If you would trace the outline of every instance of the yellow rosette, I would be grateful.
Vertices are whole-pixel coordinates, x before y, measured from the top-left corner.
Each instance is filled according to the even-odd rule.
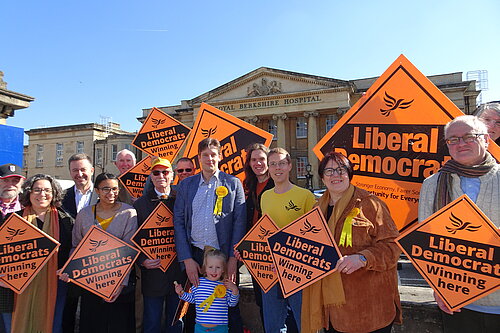
[[[352,247],[352,228],[353,218],[357,216],[360,212],[359,208],[355,207],[350,211],[345,220],[344,223],[341,234],[339,245],[347,247],[350,246]]]
[[[226,287],[223,285],[218,285],[214,288],[214,292],[205,300],[198,306],[203,309],[203,312],[207,312],[215,299],[216,298],[221,298],[225,297],[226,293]]]
[[[214,208],[214,215],[221,215],[222,213],[223,198],[228,194],[228,189],[224,186],[220,186],[216,188],[215,192],[217,196],[217,199]]]

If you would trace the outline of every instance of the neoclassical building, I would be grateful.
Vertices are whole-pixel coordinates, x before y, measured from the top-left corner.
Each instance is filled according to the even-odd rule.
[[[318,188],[320,183],[316,173],[318,161],[312,150],[318,141],[364,93],[375,81],[378,77],[352,80],[343,80],[288,71],[265,67],[261,67],[192,99],[184,100],[178,105],[159,107],[160,109],[188,126],[192,127],[201,103],[207,103],[248,122],[273,134],[274,138],[271,147],[282,147],[290,152],[294,165],[292,177],[297,184],[304,186],[308,168],[313,175],[313,187]],[[475,110],[477,97],[480,91],[476,90],[475,81],[463,81],[461,72],[429,76],[428,77],[438,88],[466,114],[470,114]],[[143,115],[137,119],[143,122],[151,109],[143,109]]]

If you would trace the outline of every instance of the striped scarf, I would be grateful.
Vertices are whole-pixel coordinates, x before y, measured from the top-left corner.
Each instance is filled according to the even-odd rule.
[[[490,153],[486,151],[486,157],[482,163],[474,166],[466,166],[459,163],[452,159],[447,161],[443,167],[439,171],[436,193],[434,199],[434,211],[437,211],[451,202],[451,190],[452,174],[456,174],[459,176],[473,178],[482,176],[488,173],[497,163]]]

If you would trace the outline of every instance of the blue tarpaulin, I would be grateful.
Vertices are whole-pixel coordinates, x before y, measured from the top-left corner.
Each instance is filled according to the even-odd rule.
[[[18,165],[23,167],[23,142],[24,130],[25,129],[6,125],[0,125],[0,165],[11,163]]]

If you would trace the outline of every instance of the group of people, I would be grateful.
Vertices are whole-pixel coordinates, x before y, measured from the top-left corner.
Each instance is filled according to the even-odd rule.
[[[238,280],[239,254],[234,247],[263,214],[268,214],[280,229],[318,205],[324,215],[341,253],[333,273],[289,297],[284,297],[278,284],[265,293],[254,280],[255,299],[261,310],[261,318],[266,332],[316,332],[323,329],[327,332],[390,332],[394,323],[401,323],[402,317],[398,288],[397,267],[400,251],[395,242],[398,230],[385,203],[376,196],[351,184],[354,170],[348,158],[337,152],[327,153],[319,163],[318,174],[327,190],[317,201],[311,192],[292,183],[290,177],[293,167],[290,154],[283,148],[270,149],[260,144],[253,144],[247,150],[244,182],[219,170],[221,147],[218,139],[208,138],[199,142],[198,150],[199,174],[194,174],[195,167],[191,159],[181,158],[176,165],[178,184],[173,186],[174,170],[170,161],[160,158],[153,158],[149,180],[140,198],[122,197],[124,191],[114,174],[102,173],[92,183],[93,169],[90,158],[84,154],[73,155],[69,161],[70,173],[76,185],[64,193],[56,180],[47,175],[36,175],[25,180],[19,167],[12,164],[0,166],[0,207],[4,218],[16,212],[61,243],[58,255],[53,257],[22,294],[15,296],[8,288],[0,288],[0,312],[7,332],[74,332],[76,306],[80,297],[80,332],[135,332],[138,317],[144,332],[244,332],[238,305]],[[109,302],[68,282],[68,277],[59,271],[88,230],[95,225],[126,242],[162,201],[173,213],[177,258],[165,273],[159,269],[160,261],[140,256],[135,267]],[[499,115],[497,110],[483,122],[475,116],[459,116],[445,126],[444,136],[451,158],[439,171],[424,181],[420,194],[419,221],[423,220],[462,194],[467,194],[496,225],[500,228],[500,166],[486,149],[500,129]],[[443,313],[444,332],[495,332],[500,326],[500,292],[495,292],[453,313],[436,294],[436,301]],[[117,157],[116,167],[122,174],[136,163],[132,152],[122,150]],[[182,321],[175,318],[179,298],[195,304]],[[138,316],[137,303],[142,305]]]

